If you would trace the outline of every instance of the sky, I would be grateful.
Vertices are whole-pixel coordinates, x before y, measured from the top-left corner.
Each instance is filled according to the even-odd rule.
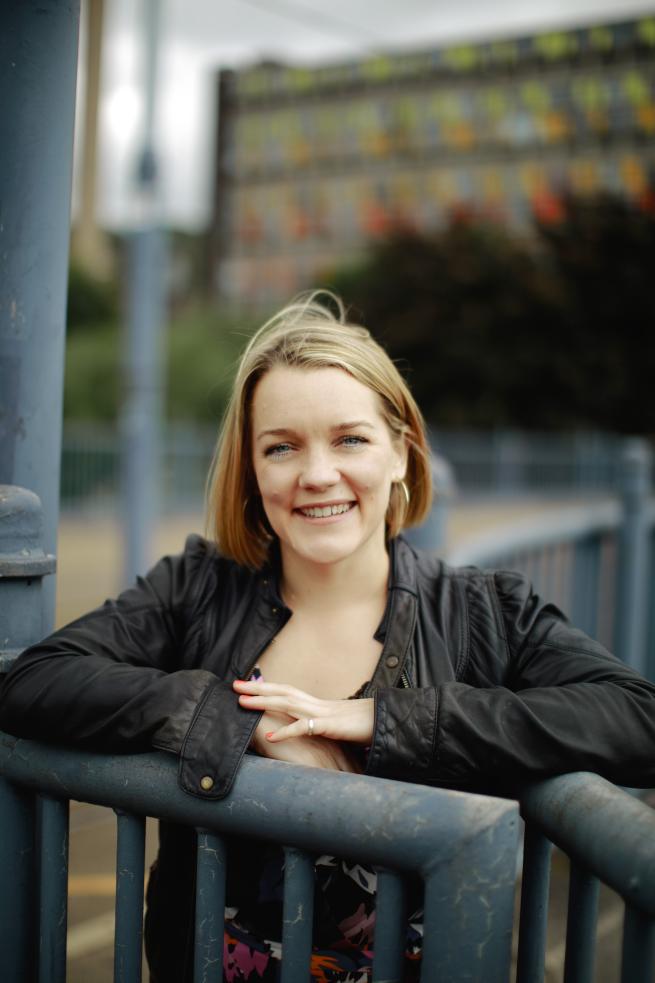
[[[300,65],[343,60],[378,50],[394,51],[443,45],[455,41],[528,34],[538,30],[626,19],[647,12],[655,13],[655,0],[401,0],[279,0],[161,0],[161,21],[155,123],[155,146],[159,162],[161,207],[166,223],[191,230],[201,229],[209,218],[210,178],[213,163],[215,75],[219,69],[246,65],[267,57]],[[99,133],[98,218],[104,226],[118,231],[129,226],[134,210],[135,193],[132,179],[143,126],[143,0],[105,0],[105,12]],[[78,104],[84,99],[84,71],[81,59]]]

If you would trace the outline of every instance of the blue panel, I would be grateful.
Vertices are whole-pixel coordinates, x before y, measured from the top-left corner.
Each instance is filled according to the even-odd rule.
[[[194,983],[222,983],[223,976],[224,923],[225,901],[226,853],[224,841],[220,836],[203,830],[198,830],[197,842],[198,846],[197,859],[195,941],[194,964]]]
[[[285,848],[285,867],[281,983],[308,983],[311,955],[314,900],[314,865],[311,857],[303,851],[292,848]]]
[[[67,892],[68,886],[69,808],[69,802],[43,797],[40,803],[40,839],[41,843],[40,864],[39,962],[38,983],[65,983],[66,977]]]
[[[117,811],[116,901],[116,918],[114,968],[114,983],[140,983],[141,977],[145,846],[145,821],[143,817]]]

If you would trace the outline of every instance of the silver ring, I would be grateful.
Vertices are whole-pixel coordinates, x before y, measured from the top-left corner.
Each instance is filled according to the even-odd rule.
[[[315,724],[314,718],[308,718],[308,728],[307,733],[311,738],[314,734]]]

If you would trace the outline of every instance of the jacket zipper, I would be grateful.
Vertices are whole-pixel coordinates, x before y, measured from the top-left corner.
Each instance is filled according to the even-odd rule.
[[[401,672],[400,678],[401,684],[401,688],[411,688],[411,686],[407,673],[404,668]]]

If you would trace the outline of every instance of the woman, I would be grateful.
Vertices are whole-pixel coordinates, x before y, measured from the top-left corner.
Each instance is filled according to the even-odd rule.
[[[365,329],[347,324],[340,304],[337,318],[312,295],[283,310],[253,337],[241,360],[211,475],[208,500],[214,543],[191,536],[182,555],[162,559],[138,585],[24,653],[8,675],[0,700],[0,727],[17,734],[112,751],[160,748],[179,755],[179,783],[188,793],[210,799],[228,795],[245,751],[285,761],[477,791],[509,792],[524,780],[572,770],[593,770],[625,785],[655,785],[655,688],[566,621],[557,609],[539,599],[519,574],[448,568],[435,557],[415,553],[397,534],[426,516],[431,496],[427,447],[420,413],[395,367]],[[279,956],[281,858],[277,850],[232,841],[224,963],[228,980],[276,978]],[[322,857],[317,866],[317,913],[312,974],[315,980],[369,980],[375,883],[372,872]],[[195,844],[191,830],[161,823],[159,858],[149,886],[146,943],[154,982],[190,980]],[[418,913],[408,928],[408,980],[420,948]]]

